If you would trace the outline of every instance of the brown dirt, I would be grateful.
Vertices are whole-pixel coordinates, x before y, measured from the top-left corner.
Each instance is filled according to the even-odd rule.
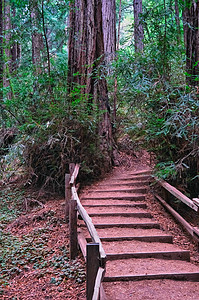
[[[3,293],[0,297],[2,299],[11,299],[16,300],[31,299],[33,300],[42,299],[62,299],[81,300],[85,299],[85,282],[81,283],[78,283],[73,279],[65,277],[63,281],[58,285],[52,282],[52,278],[58,279],[62,271],[61,267],[55,268],[49,266],[42,269],[35,269],[31,263],[29,262],[19,275],[13,276],[9,281],[9,285],[3,288]],[[21,239],[26,235],[38,230],[46,229],[48,228],[50,232],[47,237],[48,239],[46,247],[49,249],[53,250],[53,254],[46,256],[45,260],[49,262],[53,261],[55,256],[60,257],[64,254],[59,248],[64,246],[68,249],[69,235],[68,224],[65,223],[64,218],[64,199],[54,199],[46,201],[44,208],[35,210],[27,214],[20,217],[6,228],[8,231]],[[75,260],[78,263],[85,269],[85,265],[81,255]],[[51,212],[53,212],[53,216],[45,217]],[[39,237],[35,236],[35,240],[39,239]]]
[[[191,259],[194,264],[190,264],[185,262],[168,261],[151,259],[145,259],[145,263],[140,259],[128,259],[128,265],[124,264],[124,260],[120,260],[108,262],[109,274],[115,274],[119,269],[121,273],[128,274],[132,269],[137,274],[143,272],[144,274],[149,273],[153,270],[160,271],[164,265],[165,270],[176,272],[180,269],[183,271],[198,271],[199,257],[196,244],[192,240],[154,198],[152,194],[148,193],[146,200],[148,207],[154,218],[161,226],[166,231],[162,231],[155,229],[133,229],[129,228],[125,233],[127,237],[137,233],[137,235],[155,235],[171,233],[174,237],[174,248],[177,244],[182,249],[191,251]],[[29,299],[39,299],[43,300],[48,299],[62,299],[81,300],[85,299],[85,283],[78,284],[72,279],[63,280],[59,286],[51,283],[52,277],[56,277],[56,271],[52,268],[48,268],[42,274],[42,271],[33,269],[33,265],[30,264],[27,269],[18,275],[10,279],[9,286],[4,288],[4,293],[1,299]],[[136,300],[199,300],[199,283],[167,280],[154,280],[150,281],[144,280],[140,282],[126,282],[104,283],[104,287],[110,300],[127,300],[131,299]],[[63,199],[53,199],[45,202],[45,207],[31,212],[21,217],[7,227],[8,231],[21,238],[36,229],[49,227],[49,219],[42,218],[47,211],[55,211],[54,219],[50,225],[51,231],[48,238],[48,247],[54,250],[54,253],[61,255],[59,246],[66,245],[68,248],[68,237],[69,235],[68,226],[64,221],[64,204]],[[112,176],[120,177],[126,174],[145,169],[149,169],[150,163],[150,156],[145,152],[137,154],[137,158],[125,158],[125,165],[121,167],[116,168],[101,181],[84,189],[82,196],[88,196],[90,190],[99,189],[99,186],[110,184]],[[115,235],[119,236],[124,235],[124,228],[109,228],[107,229],[98,229],[99,235],[106,237]],[[126,250],[124,242],[114,242],[118,244],[118,248]],[[136,241],[132,247],[140,250],[141,242]],[[115,217],[115,223],[122,220],[126,221],[126,217]],[[119,204],[119,200],[108,200],[108,204]],[[103,223],[102,217],[92,217],[100,223]],[[78,260],[84,267],[84,262],[80,254]],[[90,204],[91,200],[83,200],[83,204]],[[133,204],[131,200],[126,200],[122,203]],[[107,200],[101,200],[99,204],[107,204]],[[91,204],[98,204],[99,200],[94,200]],[[146,248],[150,249],[153,245],[146,244]],[[128,180],[123,182],[128,185]],[[151,218],[146,221],[151,223]],[[141,183],[135,183],[136,187]],[[119,181],[114,180],[115,184]],[[157,243],[155,247],[159,247]],[[113,223],[113,218],[110,222]],[[135,220],[140,222],[140,219]],[[109,248],[110,252],[113,249]],[[49,260],[53,259],[50,256]]]

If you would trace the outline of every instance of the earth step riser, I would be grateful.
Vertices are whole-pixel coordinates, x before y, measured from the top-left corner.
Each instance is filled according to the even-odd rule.
[[[93,192],[96,193],[110,193],[119,192],[130,193],[128,192],[133,193],[144,193],[144,195],[147,191],[147,188],[138,188],[136,189],[122,189],[106,190],[97,190]]]
[[[140,212],[135,213],[89,213],[89,216],[92,217],[113,217],[117,216],[126,217],[148,218],[152,218],[152,215],[150,213],[146,212]]]
[[[86,200],[86,201],[90,200],[88,201],[99,200],[111,200],[109,199],[118,200],[126,200],[139,201],[143,201],[145,200],[145,196],[141,195],[142,196],[116,196],[100,197],[85,197],[81,199],[82,201]]]
[[[149,280],[167,279],[172,280],[190,281],[197,282],[199,281],[199,273],[170,273],[172,274],[166,273],[168,274],[143,274],[137,275],[121,276],[109,277],[105,277],[103,281],[105,282],[109,282],[128,281]]]
[[[160,229],[160,225],[157,223],[138,223],[140,224],[136,223],[137,224],[130,223],[132,224],[94,224],[95,228],[103,229],[106,228],[112,228],[116,227],[123,228],[132,228],[136,229],[138,228],[145,229],[149,229],[153,228],[156,229]],[[86,227],[86,225],[84,224],[80,224],[81,227]]]
[[[147,205],[144,203],[137,203],[133,204],[128,204],[124,205],[124,204],[119,205],[121,204],[105,205],[97,205],[99,204],[94,205],[90,204],[92,205],[84,205],[85,208],[114,208],[112,207],[117,208],[147,208]]]
[[[110,237],[106,238],[100,237],[101,241],[104,242],[108,242],[125,241],[132,241],[134,240],[146,242],[150,242],[167,243],[172,244],[173,242],[173,237],[171,236],[139,236],[127,237],[123,236],[125,237]],[[92,240],[91,238],[87,238],[88,243],[89,242],[92,242]]]
[[[100,184],[101,187],[108,186],[108,187],[112,186],[116,187],[114,186],[119,187],[119,186],[126,187],[124,186],[130,187],[128,186],[135,187],[144,187],[149,185],[149,182],[143,181],[144,182],[138,181],[130,182],[126,183],[128,182],[115,183],[114,181],[109,183]]]
[[[141,259],[150,258],[162,259],[173,260],[177,260],[190,261],[190,252],[188,251],[162,251],[160,252],[146,252],[132,253],[128,253],[112,254],[107,253],[107,260],[130,259],[128,258],[143,258]]]
[[[116,181],[114,180],[121,181],[150,181],[151,177],[152,176],[144,175],[143,176],[139,176],[125,177],[120,177],[116,178],[118,177],[112,179],[112,180]]]

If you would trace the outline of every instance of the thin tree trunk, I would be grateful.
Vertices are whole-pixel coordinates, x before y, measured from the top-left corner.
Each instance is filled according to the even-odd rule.
[[[142,12],[142,0],[135,0],[133,1],[134,13],[134,33],[135,51],[138,52],[142,52],[144,48],[143,39],[144,41],[144,32],[143,27],[140,20],[140,16],[139,16]]]
[[[47,56],[48,68],[48,74],[50,78],[51,72],[50,57],[50,55],[48,42],[45,26],[44,11],[44,1],[42,0],[42,19],[43,29],[44,37],[46,45]]]
[[[35,75],[36,74],[40,74],[41,72],[41,58],[42,40],[42,34],[40,33],[38,33],[39,23],[39,17],[37,4],[37,0],[32,0],[31,3],[30,9],[31,13],[32,31],[32,62],[35,67],[36,71]]]
[[[115,75],[114,89],[113,104],[113,122],[116,123],[117,111],[117,92],[118,88],[117,75]],[[122,1],[120,0],[119,8],[119,12],[118,27],[117,38],[116,47],[116,51],[118,51],[119,50],[120,40],[121,21],[122,11],[122,7],[121,3]]]
[[[175,16],[177,28],[177,39],[179,44],[181,40],[181,35],[180,24],[179,9],[179,5],[178,0],[175,0]]]

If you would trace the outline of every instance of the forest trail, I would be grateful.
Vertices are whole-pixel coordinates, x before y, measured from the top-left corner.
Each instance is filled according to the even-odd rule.
[[[120,168],[115,170],[111,175],[83,193],[81,197],[81,202],[87,211],[93,222],[101,239],[107,258],[106,272],[103,284],[108,300],[123,300],[136,299],[134,300],[161,299],[167,300],[176,299],[181,299],[185,300],[192,299],[199,300],[199,265],[190,262],[190,251],[181,247],[173,243],[173,237],[170,232],[165,231],[159,222],[153,218],[150,208],[146,199],[149,187],[150,171],[148,167],[140,165],[136,165],[137,169],[125,171]],[[82,220],[79,225],[88,242],[91,240]]]

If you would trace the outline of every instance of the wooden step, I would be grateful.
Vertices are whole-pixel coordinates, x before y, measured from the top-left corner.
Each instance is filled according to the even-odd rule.
[[[135,240],[145,242],[151,242],[168,243],[172,243],[173,241],[173,237],[170,235],[157,235],[155,236],[124,236],[104,237],[100,237],[101,241],[103,242],[107,242],[124,241],[133,241]],[[87,241],[90,242],[92,241],[91,238],[87,238]]]
[[[189,251],[180,249],[175,245],[167,243],[159,243],[149,242],[135,241],[122,240],[124,241],[108,242],[103,242],[103,247],[105,251],[107,254],[111,253],[111,257],[114,257],[114,259],[127,258],[140,258],[145,258],[149,257],[169,259],[180,259],[189,261],[190,259],[190,255]],[[139,253],[144,253],[146,254],[141,254]]]
[[[148,229],[153,228],[160,229],[160,225],[158,223],[152,222],[148,222],[144,223],[127,223],[119,224],[121,223],[98,224],[94,224],[96,228],[102,229],[107,228],[119,227],[120,228],[137,228]],[[85,227],[87,226],[83,223],[79,225],[81,226],[79,227]]]
[[[126,179],[124,183],[124,181],[120,182],[110,181],[107,183],[108,182],[102,183],[100,183],[100,187],[106,186],[110,187],[111,185],[111,187],[115,186],[117,187],[121,186],[122,187],[126,186],[128,187],[130,186],[135,187],[139,186],[143,187],[144,186],[148,186],[149,184],[149,182],[147,181],[127,181]]]
[[[101,224],[117,223],[117,224],[121,223],[119,224],[131,223],[135,224],[135,223],[139,224],[144,222],[145,223],[154,223],[154,220],[151,218],[146,218],[136,217],[134,216],[130,217],[126,215],[127,216],[122,216],[119,214],[115,216],[111,216],[111,217],[105,214],[102,216],[98,215],[92,217],[92,221],[94,225]]]
[[[185,272],[179,273],[181,272],[178,272],[174,273],[167,273],[151,274],[153,273],[145,274],[132,275],[114,276],[105,276],[104,280],[102,281],[107,282],[128,281],[148,280],[168,279],[171,280],[191,281],[198,282],[199,280],[199,272]]]
[[[126,188],[114,189],[110,186],[109,185],[105,191],[104,187],[102,187],[101,191],[100,189],[96,190],[93,190],[92,193],[116,193],[120,192],[129,193],[143,193],[145,194],[147,190],[148,187],[144,187],[132,188]]]
[[[85,197],[81,198],[81,200],[108,200],[112,199],[117,200],[126,200],[141,201],[145,200],[145,196],[141,194],[130,194],[124,195],[124,192],[122,196],[121,194],[116,195],[104,196],[105,195],[97,196],[89,196],[89,195]]]
[[[149,214],[147,210],[139,207],[135,207],[121,206],[107,206],[103,207],[98,206],[92,207],[86,207],[84,206],[88,213],[90,215],[94,213],[94,214],[109,213],[107,214],[114,213],[145,213]]]
[[[115,177],[110,180],[116,181],[114,180],[121,181],[126,181],[124,180],[131,181],[147,181],[151,179],[151,176],[149,175],[140,175],[136,176],[137,175],[133,176],[128,176],[130,177],[125,176]]]
[[[81,202],[84,207],[87,205],[98,205],[96,206],[103,205],[131,205],[135,206],[137,202],[139,206],[140,204],[140,201],[140,200],[133,199],[115,199],[90,199],[82,200],[81,198]],[[141,200],[142,201],[144,201],[145,200]],[[145,202],[141,202],[142,203],[144,203]]]
[[[117,212],[119,213],[115,212],[108,212],[106,213],[89,213],[89,216],[92,217],[123,217],[130,218],[128,217],[143,218],[152,218],[152,215],[150,213],[146,212]]]
[[[123,209],[121,208],[127,209],[127,208],[131,209],[136,208],[143,208],[143,209],[147,208],[147,205],[144,203],[135,203],[133,204],[110,204],[112,205],[106,204],[88,204],[84,205],[85,209],[90,208],[103,208],[107,209],[111,208],[115,209],[113,208],[119,208]]]
[[[167,251],[149,252],[142,252],[124,253],[120,253],[116,254],[114,253],[110,253],[106,252],[107,256],[107,260],[117,260],[121,259],[138,258],[143,258],[141,259],[150,258],[164,259],[173,260],[179,260],[190,261],[190,252],[185,250],[181,250],[177,251]]]
[[[104,281],[123,281],[153,279],[169,279],[195,281],[199,281],[199,267],[190,263],[190,262],[178,260],[166,260],[150,258],[143,259],[137,258],[133,258],[129,259],[125,259],[119,260],[107,261],[106,275],[105,276]]]

